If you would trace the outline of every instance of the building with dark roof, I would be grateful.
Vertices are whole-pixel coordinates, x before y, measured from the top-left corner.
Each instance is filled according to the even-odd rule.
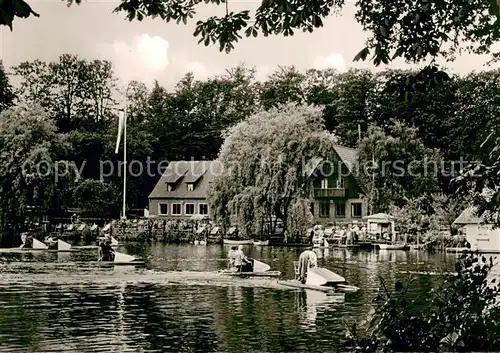
[[[311,196],[313,200],[311,207],[316,223],[349,223],[357,220],[361,221],[367,214],[367,206],[364,196],[366,192],[356,177],[356,150],[335,145],[335,157],[328,160],[317,158],[311,161],[305,168],[305,173],[311,178],[313,185]],[[207,195],[210,184],[214,177],[223,170],[220,163],[216,161],[177,161],[170,163],[152,192],[149,196],[149,215],[153,217],[161,217],[184,220],[199,217],[211,218],[212,214],[207,199]]]
[[[486,253],[500,253],[500,227],[496,227],[492,224],[487,223],[483,215],[478,213],[477,207],[472,206],[465,209],[454,222],[453,224],[464,227],[466,239],[471,246],[471,250]]]
[[[348,148],[336,145],[334,148],[335,155],[327,160],[320,158],[315,159],[308,167],[308,171],[313,183],[311,211],[317,224],[340,223],[351,223],[354,221],[360,221],[369,214],[366,199],[366,190],[357,176],[357,153],[355,149]]]
[[[221,169],[220,163],[213,161],[174,161],[169,164],[165,171],[149,196],[149,213],[150,217],[164,217],[170,219],[186,220],[195,217],[202,217],[211,218],[211,210],[207,200],[207,194],[210,183]]]

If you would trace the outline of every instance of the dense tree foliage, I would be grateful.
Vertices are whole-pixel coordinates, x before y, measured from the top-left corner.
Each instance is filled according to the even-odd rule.
[[[427,195],[431,195],[439,190],[437,180],[442,167],[442,161],[438,151],[426,147],[418,136],[416,128],[409,127],[401,122],[397,122],[390,126],[386,133],[382,128],[376,127],[370,128],[366,137],[360,141],[358,148],[358,155],[360,166],[366,166],[361,174],[365,184],[370,186],[369,195],[369,202],[373,207],[372,213],[387,212],[392,205],[403,206],[407,201]],[[371,161],[373,166],[369,165]]]
[[[283,104],[294,103],[316,106],[320,111],[324,128],[337,137],[339,144],[360,149],[366,163],[372,160],[370,140],[380,137],[387,148],[374,150],[376,162],[387,158],[391,161],[441,157],[446,163],[437,178],[392,178],[387,188],[387,179],[375,178],[376,210],[386,210],[391,203],[402,208],[410,198],[426,196],[428,210],[432,201],[429,195],[436,192],[453,193],[448,182],[470,161],[477,160],[484,164],[492,183],[498,178],[491,168],[498,159],[498,151],[492,152],[497,137],[493,134],[487,143],[482,145],[488,134],[499,130],[495,114],[500,104],[497,92],[498,70],[471,74],[463,77],[451,75],[449,80],[438,87],[416,84],[409,99],[404,87],[407,81],[415,78],[415,71],[390,70],[374,73],[367,70],[352,70],[342,73],[331,70],[308,70],[302,73],[293,67],[279,67],[266,81],[256,81],[254,69],[240,66],[229,70],[223,75],[200,81],[189,73],[181,79],[173,90],[168,90],[157,83],[150,88],[139,82],[131,82],[125,91],[128,114],[128,153],[130,161],[135,160],[129,171],[127,204],[131,208],[146,207],[148,196],[160,174],[163,160],[216,159],[224,140],[222,132],[261,110],[271,110]],[[123,155],[114,153],[117,125],[117,101],[120,97],[110,62],[96,60],[90,61],[71,55],[63,55],[54,62],[33,61],[22,63],[11,69],[20,82],[16,90],[11,89],[6,75],[4,81],[6,107],[14,103],[12,92],[17,93],[19,104],[43,107],[47,121],[55,127],[54,133],[70,146],[64,158],[74,162],[82,178],[102,181],[111,188],[121,190],[122,177],[120,163]],[[66,206],[82,205],[72,190],[60,203]],[[96,198],[104,192],[92,183],[85,193],[96,191]],[[109,210],[117,210],[121,208],[110,205]],[[462,165],[453,161],[465,160]],[[382,195],[390,189],[391,195]],[[368,187],[372,179],[366,179]]]
[[[358,0],[356,4],[355,19],[369,35],[366,45],[355,58],[365,60],[371,53],[374,64],[386,63],[399,57],[411,62],[418,62],[430,58],[443,57],[450,60],[463,51],[478,53],[489,53],[500,38],[500,12],[498,2],[493,0],[452,1],[448,0],[437,3],[425,0],[417,3],[409,0]],[[174,21],[185,24],[194,18],[197,9],[205,3],[210,3],[226,7],[224,16],[212,16],[206,19],[197,21],[194,36],[200,38],[198,42],[207,45],[218,43],[220,51],[230,52],[236,43],[243,35],[257,37],[259,33],[265,36],[274,35],[292,36],[295,31],[312,32],[323,25],[323,20],[334,13],[339,13],[346,4],[342,0],[321,0],[313,2],[301,0],[262,1],[255,11],[248,9],[237,12],[231,11],[231,2],[227,0],[183,1],[123,0],[113,11],[124,12],[129,21],[141,21],[147,17],[158,18],[167,22]],[[11,30],[14,17],[26,18],[31,15],[38,16],[24,0],[9,0],[2,2],[0,24],[9,26]],[[74,3],[80,4],[82,0],[67,0],[68,6]],[[496,59],[497,53],[492,54]]]
[[[215,178],[211,188],[209,198],[215,218],[225,224],[229,217],[233,217],[237,223],[241,232],[247,236],[272,232],[275,226],[273,217],[282,221],[286,229],[298,236],[304,233],[312,220],[310,209],[310,179],[306,166],[319,157],[327,158],[332,152],[332,148],[335,138],[324,129],[321,119],[321,109],[301,106],[291,103],[266,111],[261,111],[234,126],[228,131],[218,159],[223,167],[223,173]]]
[[[0,115],[0,181],[1,185],[0,194],[0,226],[2,231],[8,228],[24,225],[28,206],[51,210],[58,208],[58,203],[66,198],[67,187],[74,175],[74,171],[64,159],[67,158],[70,147],[64,140],[63,136],[56,133],[56,128],[42,108],[19,106],[10,108]]]
[[[10,83],[2,63],[0,60],[0,113],[14,104],[16,96],[13,88]]]
[[[500,331],[498,327],[500,316],[500,308],[497,304],[500,293],[500,285],[492,269],[496,263],[493,259],[473,254],[464,254],[456,265],[456,273],[448,276],[438,288],[434,288],[425,298],[415,298],[415,294],[409,291],[409,287],[398,281],[394,289],[387,288],[382,281],[382,290],[377,299],[378,305],[365,324],[358,325],[354,324],[349,335],[349,351],[366,352],[465,352],[476,351],[491,352],[500,350]]]

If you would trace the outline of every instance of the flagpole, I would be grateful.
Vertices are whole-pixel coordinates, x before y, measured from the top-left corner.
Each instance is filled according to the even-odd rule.
[[[123,199],[122,218],[126,220],[126,191],[127,169],[127,153],[126,155],[127,148],[126,150],[127,144],[127,113],[125,108],[124,115],[124,123],[123,121],[124,126],[123,130],[124,134],[124,149],[123,147],[124,154],[123,158],[124,160],[123,171],[124,175],[123,186]]]

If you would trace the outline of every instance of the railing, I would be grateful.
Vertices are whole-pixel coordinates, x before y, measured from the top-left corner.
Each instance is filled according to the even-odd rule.
[[[326,189],[316,188],[314,190],[314,197],[319,198],[327,198],[334,197],[332,198],[339,197],[345,197],[346,192],[346,188],[330,188]]]

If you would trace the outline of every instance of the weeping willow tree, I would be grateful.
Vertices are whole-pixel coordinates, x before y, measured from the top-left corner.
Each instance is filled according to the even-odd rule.
[[[218,160],[223,170],[214,179],[209,192],[209,199],[215,219],[226,227],[231,222],[237,225],[242,235],[247,236],[274,233],[278,219],[283,223],[284,228],[289,234],[298,235],[304,232],[307,227],[311,225],[313,215],[310,213],[311,193],[310,167],[317,158],[327,158],[333,151],[332,147],[336,139],[324,129],[321,109],[308,106],[302,106],[290,103],[267,111],[260,111],[226,131],[224,143],[221,148]]]

